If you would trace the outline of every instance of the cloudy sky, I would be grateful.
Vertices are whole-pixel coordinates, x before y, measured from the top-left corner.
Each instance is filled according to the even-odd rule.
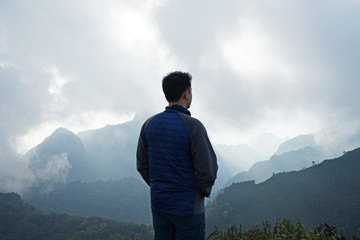
[[[103,127],[107,124],[116,124],[136,118],[142,119],[162,110],[166,104],[161,88],[161,78],[172,70],[189,71],[193,76],[193,104],[190,110],[195,118],[199,118],[206,126],[213,143],[234,144],[247,143],[262,133],[271,133],[280,138],[293,137],[299,134],[313,133],[326,129],[347,133],[359,130],[360,108],[360,0],[273,0],[230,0],[226,1],[204,0],[134,0],[130,1],[118,0],[60,0],[1,0],[0,8],[0,163],[11,160],[12,164],[6,169],[0,170],[0,176],[11,175],[12,170],[25,167],[18,156],[41,141],[59,127],[65,127],[75,132],[87,129]]]

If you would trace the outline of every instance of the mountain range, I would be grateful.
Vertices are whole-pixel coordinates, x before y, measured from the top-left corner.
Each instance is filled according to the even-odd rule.
[[[31,169],[34,171],[40,182],[49,181],[59,182],[57,180],[90,182],[99,180],[118,179],[126,177],[138,177],[136,170],[135,156],[138,133],[136,132],[140,127],[139,123],[135,121],[131,121],[123,124],[105,126],[104,128],[81,132],[76,135],[72,132],[64,128],[58,129],[41,143],[27,153],[26,156],[29,160]]]
[[[136,169],[136,149],[141,123],[137,121],[131,121],[122,124],[114,125],[108,125],[103,128],[85,131],[75,134],[69,130],[64,128],[59,128],[41,143],[26,153],[26,157],[30,163],[30,167],[37,177],[37,182],[46,183],[51,187],[52,184],[57,182],[74,181],[91,182],[101,180],[106,181],[110,179],[120,179],[128,177],[136,178],[142,180]],[[231,175],[228,167],[222,157],[218,156],[219,169],[217,181],[213,191],[220,190]]]
[[[259,161],[254,164],[248,171],[243,171],[238,173],[227,181],[224,187],[230,186],[233,183],[255,180],[256,183],[262,182],[269,178],[273,175],[280,172],[286,172],[296,170],[300,170],[311,166],[324,160],[324,159],[333,158],[336,156],[336,152],[324,146],[316,145],[315,140],[315,136],[311,134],[307,135],[301,135],[289,140],[288,140],[281,144],[276,152],[269,160]]]
[[[322,223],[333,225],[345,236],[359,233],[358,228],[360,224],[360,174],[360,148],[347,152],[339,158],[326,160],[301,170],[275,174],[266,181],[257,184],[253,181],[235,183],[225,189],[206,207],[207,227],[207,232],[212,232],[215,228],[224,229],[230,226],[241,226],[245,229],[260,225],[265,220],[273,222],[280,219],[288,219],[301,222],[309,229],[313,229]],[[73,226],[72,234],[79,234],[90,229],[83,229],[84,224],[91,224],[97,222],[93,229],[102,225],[110,226],[115,224],[108,221],[104,225],[101,219],[89,216],[99,216],[129,222],[142,222],[151,225],[148,188],[139,180],[131,178],[120,180],[99,181],[91,183],[69,182],[54,184],[52,190],[47,192],[41,186],[30,189],[25,201],[33,205],[47,214],[54,211],[62,215],[52,213],[45,215],[41,214],[31,207],[20,204],[23,208],[15,205],[19,204],[19,197],[12,194],[0,194],[0,201],[4,197],[6,206],[1,208],[6,212],[0,212],[0,233],[4,233],[19,237],[14,239],[22,239],[17,230],[21,230],[21,234],[30,233],[37,236],[38,232],[32,230],[40,228],[40,231],[54,231],[58,234],[59,229],[69,225]],[[54,221],[61,224],[58,228],[44,223]],[[133,225],[125,225],[125,231],[130,227],[137,231]],[[87,218],[71,217],[68,215],[87,216]],[[101,234],[102,230],[97,228],[96,234]],[[9,213],[9,207],[15,211]],[[89,234],[95,234],[92,230]],[[73,225],[76,221],[77,225]]]
[[[102,128],[80,132],[76,134],[65,128],[59,128],[41,143],[26,153],[26,157],[37,179],[37,183],[41,182],[43,187],[51,189],[52,183],[71,181],[93,182],[99,180],[106,181],[110,179],[119,179],[130,177],[141,179],[136,170],[136,148],[138,137],[142,122],[134,120],[122,124],[114,125],[108,125]],[[212,197],[221,189],[230,185],[235,182],[239,182],[253,180],[261,182],[269,178],[275,173],[302,169],[308,167],[325,159],[339,156],[327,146],[316,145],[315,135],[309,134],[296,137],[283,142],[278,148],[274,155],[267,160],[265,155],[246,144],[234,145],[213,145],[217,154],[219,167],[218,177],[214,187]],[[239,166],[251,166],[249,170],[239,171]],[[256,164],[250,165],[251,161]]]
[[[37,177],[37,183],[23,195],[24,199],[42,211],[47,212],[53,211],[63,213],[86,216],[95,215],[121,221],[128,221],[143,224],[151,224],[150,204],[148,188],[143,182],[136,170],[135,156],[139,129],[141,128],[141,121],[131,121],[126,123],[115,125],[108,125],[103,128],[85,131],[76,134],[64,128],[59,128],[39,145],[29,151],[26,155],[30,163],[30,167]],[[281,144],[275,153],[270,159],[257,162],[247,171],[241,172],[234,176],[232,164],[246,156],[260,159],[261,154],[244,145],[231,146],[231,153],[225,151],[230,147],[222,145],[214,145],[218,157],[219,169],[218,178],[214,187],[212,197],[207,202],[215,201],[217,195],[222,195],[224,187],[230,186],[234,183],[255,180],[254,184],[263,182],[284,172],[299,170],[317,165],[325,159],[331,158],[335,154],[325,147],[316,144],[314,135],[303,135],[288,140]],[[132,202],[139,213],[128,211]],[[133,202],[134,197],[142,200]]]
[[[42,184],[35,185],[22,194],[22,198],[37,209],[45,213],[55,212],[78,216],[97,216],[102,218],[115,220],[121,222],[130,222],[140,224],[151,224],[150,196],[149,189],[143,182],[135,178],[124,178],[120,180],[99,181],[88,183],[78,181],[70,182],[64,182],[53,184],[51,190],[46,191]]]
[[[360,218],[360,147],[343,155],[343,156],[331,160],[327,160],[302,170],[276,174],[264,182],[257,184],[253,181],[232,184],[230,187],[224,189],[223,193],[219,195],[214,202],[208,204],[206,211],[208,229],[218,228],[223,229],[232,225],[241,226],[245,228],[252,226],[259,225],[265,220],[273,221],[285,218],[300,222],[309,228],[313,228],[320,224],[325,222],[336,226],[344,235],[359,234]]]
[[[314,135],[301,135],[283,142],[268,160],[258,161],[245,171],[236,174],[235,165],[240,166],[242,161],[249,163],[255,159],[259,160],[265,156],[246,145],[227,146],[223,145],[214,145],[218,157],[219,169],[218,177],[211,199],[207,201],[206,214],[209,228],[216,226],[221,228],[241,224],[246,227],[260,224],[264,220],[276,220],[276,218],[288,218],[299,219],[310,227],[325,221],[330,221],[346,233],[357,231],[355,226],[360,218],[358,213],[360,192],[358,184],[359,160],[359,148],[331,161],[337,153],[326,146],[317,145]],[[103,128],[85,131],[76,134],[65,128],[59,128],[39,145],[27,152],[25,157],[29,160],[30,166],[37,179],[36,183],[22,195],[25,201],[45,213],[53,212],[84,216],[98,216],[109,219],[142,224],[151,224],[149,189],[136,170],[135,156],[138,134],[142,123],[136,120],[116,125],[108,125]]]

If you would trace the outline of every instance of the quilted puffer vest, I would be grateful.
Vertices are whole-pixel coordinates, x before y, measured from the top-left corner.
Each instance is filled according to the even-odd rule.
[[[153,210],[178,216],[187,216],[192,215],[194,211],[195,193],[196,190],[195,177],[191,156],[190,139],[188,131],[179,114],[186,114],[190,115],[190,112],[185,109],[178,108],[176,107],[169,107],[163,112],[159,114],[150,121],[146,129],[145,134],[146,143],[148,147],[149,169],[149,174],[151,190],[151,204]]]

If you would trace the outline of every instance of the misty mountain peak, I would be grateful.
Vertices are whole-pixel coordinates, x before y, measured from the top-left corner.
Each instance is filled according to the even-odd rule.
[[[315,138],[313,134],[309,134],[307,135],[300,135],[296,137],[286,141],[280,145],[275,155],[280,155],[286,152],[288,152],[298,150],[306,147],[310,147],[315,146]]]
[[[86,166],[83,166],[86,159],[86,153],[81,139],[71,131],[65,128],[58,128],[40,144],[33,149],[29,151],[27,155],[30,160],[30,167],[40,181],[54,182],[68,180],[77,180],[82,179],[86,168]]]
[[[58,135],[69,134],[73,134],[73,132],[69,130],[68,129],[63,127],[60,127],[58,128],[54,131],[52,135]]]
[[[65,128],[58,128],[48,137],[39,145],[36,147],[39,152],[50,154],[58,154],[64,152],[71,152],[79,149],[83,149],[83,145],[79,137],[77,136],[71,131]]]

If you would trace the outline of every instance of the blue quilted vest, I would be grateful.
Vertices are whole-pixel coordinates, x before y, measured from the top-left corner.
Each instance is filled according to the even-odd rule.
[[[189,111],[178,105],[169,107],[163,112],[159,114],[150,121],[145,132],[145,137],[148,148],[149,169],[149,173],[151,192],[151,203],[152,209],[156,211],[178,216],[188,216],[192,215],[194,211],[195,193],[196,188],[194,170],[191,156],[190,139],[187,129],[180,117],[179,114],[186,114],[190,115]]]

